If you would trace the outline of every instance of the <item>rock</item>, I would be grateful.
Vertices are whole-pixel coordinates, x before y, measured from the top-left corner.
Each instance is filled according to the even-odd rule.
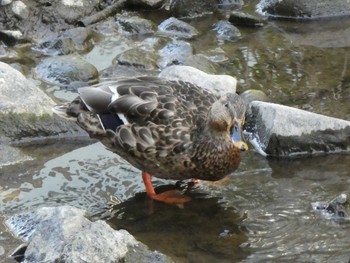
[[[44,59],[40,64],[36,66],[35,71],[37,77],[47,82],[60,86],[75,87],[81,85],[91,84],[97,81],[98,77],[98,72],[96,68],[91,64],[87,62],[78,56],[72,55],[66,55],[68,56],[51,57]]]
[[[243,0],[219,0],[218,3],[218,7],[222,9],[230,9],[228,10],[236,9],[240,9],[243,5],[244,4]]]
[[[159,68],[164,68],[171,65],[176,64],[184,64],[186,60],[189,57],[193,55],[193,49],[190,43],[180,40],[174,40],[166,45],[161,49],[158,52],[161,57],[160,61],[159,62]]]
[[[56,13],[68,23],[72,24],[73,23],[78,22],[79,19],[93,12],[96,7],[97,9],[100,2],[99,0],[62,0],[63,1],[58,1],[54,5],[55,9],[55,13]]]
[[[238,26],[253,27],[261,27],[264,25],[264,21],[261,19],[255,16],[245,13],[237,11],[232,11],[229,17],[229,21],[234,25]]]
[[[55,102],[41,90],[25,78],[21,73],[4,63],[0,62],[0,120],[0,144],[1,152],[6,153],[0,156],[0,165],[8,164],[31,158],[23,154],[16,148],[12,148],[7,145],[10,143],[23,143],[37,139],[43,139],[49,136],[54,136],[65,135],[69,136],[83,134],[83,131],[73,123],[53,115],[51,110]]]
[[[342,193],[330,201],[326,202],[322,201],[313,202],[312,205],[313,209],[317,212],[322,214],[325,218],[330,219],[337,221],[347,221],[350,219],[349,216],[350,212],[349,208],[348,194],[346,193]]]
[[[247,127],[252,127],[248,131],[253,133],[253,139],[257,140],[256,146],[258,151],[262,151],[271,156],[282,156],[305,155],[345,151],[350,151],[350,122],[343,120],[329,117],[286,106],[271,103],[256,101],[252,101],[251,106],[252,115],[247,117]]]
[[[241,36],[240,30],[231,24],[231,23],[227,21],[222,20],[214,24],[213,29],[217,34],[217,38],[221,40],[233,41],[239,39]]]
[[[129,3],[131,5],[138,7],[144,7],[154,9],[160,8],[163,4],[166,1],[164,0],[130,0]]]
[[[13,46],[18,42],[22,40],[23,35],[21,31],[17,30],[0,30],[0,37],[1,41],[5,43],[8,46]]]
[[[197,35],[198,35],[198,31],[193,27],[187,23],[173,17],[171,17],[162,22],[158,27],[158,29],[159,33],[167,35],[172,37],[191,38]]]
[[[257,11],[261,14],[266,16],[278,18],[297,19],[314,19],[335,17],[346,16],[350,15],[350,1],[336,0],[331,1],[325,0],[285,0],[281,1],[271,0],[261,0],[257,7]]]
[[[237,81],[234,77],[226,75],[211,75],[192,67],[186,66],[174,65],[176,66],[171,66],[164,69],[159,75],[160,77],[172,80],[178,80],[187,81],[197,85],[210,91],[215,93],[218,96],[224,95],[228,92],[236,92],[236,87]]]
[[[1,0],[0,3],[1,6],[5,6],[11,4],[12,2],[12,0]]]
[[[215,0],[194,0],[190,1],[182,0],[172,0],[170,5],[169,8],[171,14],[175,17],[197,17],[206,14],[212,13],[217,10],[217,1]]]
[[[21,1],[14,1],[12,4],[12,10],[13,12],[18,18],[23,19],[27,19],[29,16],[29,11],[27,6]]]
[[[37,116],[40,116],[47,113],[51,111],[52,106],[55,104],[51,98],[50,98],[42,91],[33,84],[26,80],[25,76],[16,70],[4,63],[0,62],[0,102],[0,114],[15,113],[31,113]]]
[[[23,260],[28,263],[35,262],[58,262],[77,263],[82,262],[86,263],[91,262],[107,263],[111,262],[173,262],[170,258],[156,251],[152,252],[143,244],[139,242],[125,230],[113,230],[106,222],[99,220],[92,222],[85,217],[86,211],[68,206],[61,207],[44,207],[32,212],[26,212],[15,215],[6,220],[6,224],[15,236],[16,235],[29,242],[25,250],[22,245],[19,249],[23,253]],[[18,258],[19,253],[15,252]]]
[[[0,159],[0,167],[7,165],[12,165],[17,163],[26,161],[33,160],[33,158],[25,154],[18,148],[7,145],[4,145],[0,144],[0,150],[2,153],[6,153],[7,154],[2,154],[2,156]]]
[[[154,54],[154,51],[149,51],[139,48],[134,48],[126,51],[120,54],[113,60],[113,64],[116,64],[130,66],[147,70],[153,70],[158,69],[157,62],[158,58],[157,54]]]
[[[154,33],[156,26],[152,21],[136,16],[127,17],[127,16],[118,15],[116,18],[116,22],[120,29],[119,32],[123,34],[130,35],[141,35]]]
[[[51,37],[38,45],[34,47],[34,49],[41,52],[46,55],[54,56],[63,55],[67,55],[76,52],[81,53],[85,53],[90,51],[93,49],[95,42],[98,38],[96,33],[95,33],[89,28],[85,28],[80,27],[76,28],[65,30],[61,35]]]

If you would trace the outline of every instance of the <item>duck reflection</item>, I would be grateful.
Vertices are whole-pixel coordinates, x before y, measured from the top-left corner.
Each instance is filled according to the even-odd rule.
[[[220,204],[219,198],[209,197],[204,193],[200,193],[197,188],[196,192],[189,191],[185,194],[190,196],[192,200],[181,209],[175,206],[170,206],[147,198],[145,193],[141,193],[137,194],[132,198],[113,207],[112,216],[108,221],[111,226],[117,229],[125,229],[135,236],[135,238],[147,245],[153,250],[158,250],[168,255],[173,258],[175,262],[235,262],[246,258],[249,254],[249,248],[243,244],[247,241],[247,231],[241,224],[244,217],[233,208]],[[163,186],[156,191],[164,191],[169,186]]]

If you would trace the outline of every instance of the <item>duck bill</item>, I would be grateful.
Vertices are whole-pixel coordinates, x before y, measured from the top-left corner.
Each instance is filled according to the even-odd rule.
[[[233,143],[236,147],[242,151],[246,151],[248,150],[248,146],[242,139],[242,131],[240,126],[239,128],[237,124],[236,127],[234,127],[231,133],[231,139]]]

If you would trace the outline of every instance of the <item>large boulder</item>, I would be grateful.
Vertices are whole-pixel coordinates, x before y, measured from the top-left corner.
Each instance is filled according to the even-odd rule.
[[[49,137],[62,135],[67,136],[80,135],[84,134],[80,128],[72,122],[64,120],[52,114],[52,107],[56,103],[32,82],[26,79],[24,75],[7,64],[0,62],[0,152],[7,152],[6,157],[4,153],[0,159],[0,165],[2,165],[28,159],[28,157],[22,155],[18,149],[14,148],[11,149],[10,144],[19,143],[30,143],[31,140],[44,139]]]
[[[93,222],[85,217],[86,212],[80,209],[68,206],[60,207],[44,207],[32,212],[26,212],[12,216],[5,222],[13,234],[22,238],[28,243],[24,246],[20,246],[19,250],[15,251],[14,254],[18,260],[22,257],[25,262],[30,263],[42,262],[43,263],[55,262],[78,263],[93,263],[97,262],[101,263],[124,262],[173,262],[170,258],[156,251],[151,251],[143,244],[137,241],[130,233],[125,230],[113,230],[106,222],[99,220]]]
[[[247,130],[252,133],[252,142],[259,152],[263,154],[265,153],[270,156],[282,156],[305,155],[346,151],[350,151],[350,121],[343,120],[322,115],[294,108],[276,104],[258,101],[251,102],[251,113],[248,117],[247,124]]]

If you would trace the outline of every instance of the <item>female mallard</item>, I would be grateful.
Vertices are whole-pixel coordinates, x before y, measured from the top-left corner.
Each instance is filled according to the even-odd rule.
[[[54,112],[64,117],[72,118],[93,138],[97,138],[111,151],[117,154],[142,171],[142,175],[148,196],[153,199],[169,203],[183,203],[190,199],[170,191],[156,195],[151,182],[151,175],[161,178],[168,179],[182,180],[191,178],[214,181],[222,178],[237,169],[241,160],[241,151],[247,150],[247,145],[241,141],[241,130],[245,116],[245,105],[241,98],[235,93],[228,93],[218,99],[211,93],[188,82],[166,80],[154,77],[140,77],[106,82],[94,86],[80,88],[78,97],[71,102],[54,107]]]

